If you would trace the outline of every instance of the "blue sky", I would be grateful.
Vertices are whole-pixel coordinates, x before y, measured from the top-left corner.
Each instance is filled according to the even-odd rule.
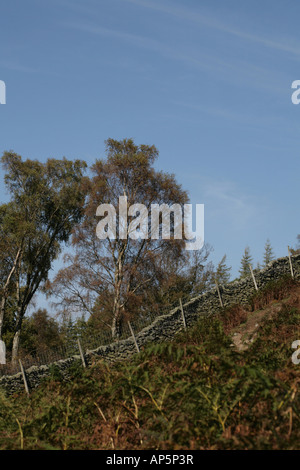
[[[156,168],[175,174],[184,189],[189,191],[191,202],[205,205],[205,241],[213,246],[212,260],[217,263],[226,252],[233,278],[237,275],[244,249],[248,244],[255,263],[262,260],[265,242],[269,238],[277,257],[287,256],[287,245],[295,246],[299,228],[299,201],[300,107],[291,103],[292,82],[300,78],[300,36],[299,23],[300,3],[294,0],[240,2],[236,0],[52,0],[12,0],[1,4],[0,31],[0,80],[6,81],[6,105],[0,105],[0,152],[11,149],[24,157],[44,161],[50,157],[81,158],[91,164],[98,158],[104,157],[104,140],[108,138],[122,139],[132,137],[137,144],[155,144],[160,153]],[[0,182],[1,202],[6,198],[2,176]]]

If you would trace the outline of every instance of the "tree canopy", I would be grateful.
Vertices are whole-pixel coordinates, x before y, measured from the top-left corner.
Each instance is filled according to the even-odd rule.
[[[13,360],[17,357],[21,329],[24,316],[33,297],[41,285],[46,281],[53,262],[58,256],[61,250],[62,244],[68,242],[73,226],[81,219],[85,196],[83,185],[83,173],[86,167],[86,163],[80,160],[70,161],[65,158],[60,160],[54,159],[48,159],[45,163],[35,160],[29,160],[23,161],[20,155],[12,152],[5,152],[1,160],[2,165],[5,172],[5,183],[11,198],[10,202],[0,207],[1,256],[1,277],[0,338],[2,334],[4,319],[8,314],[9,308],[13,308],[14,321]]]
[[[92,176],[87,183],[87,201],[82,222],[76,226],[73,238],[75,253],[67,255],[65,259],[67,266],[58,273],[48,292],[61,299],[61,309],[84,311],[98,320],[104,327],[111,328],[113,336],[119,335],[124,320],[158,308],[192,290],[196,284],[192,285],[191,280],[199,282],[204,279],[204,265],[209,251],[205,249],[198,255],[186,253],[184,240],[176,238],[176,223],[174,215],[170,214],[171,238],[152,237],[154,229],[162,235],[163,216],[159,217],[157,226],[152,226],[149,217],[153,205],[166,205],[171,208],[175,204],[181,208],[188,202],[188,194],[177,182],[174,175],[155,170],[154,164],[158,156],[158,151],[155,146],[143,145],[137,146],[132,139],[116,140],[109,138],[106,142],[106,159],[96,161],[92,168]],[[103,234],[108,221],[107,212],[112,205],[115,209],[117,232],[115,237],[109,237],[97,238],[96,233],[99,222]],[[134,238],[129,236],[133,226],[137,235],[141,234],[141,225],[147,228],[148,237],[138,236]],[[120,197],[128,217],[125,223],[120,214]],[[147,208],[147,216],[143,218],[140,204]],[[129,211],[132,206],[136,207],[134,213]],[[101,214],[98,208],[101,203]]]

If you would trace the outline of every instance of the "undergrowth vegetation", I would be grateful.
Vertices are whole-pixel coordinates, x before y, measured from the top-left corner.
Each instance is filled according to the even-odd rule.
[[[299,449],[300,435],[300,398],[298,388],[300,380],[300,365],[293,364],[291,343],[300,338],[300,293],[299,284],[291,282],[271,283],[266,289],[252,298],[248,308],[237,306],[222,311],[218,317],[202,318],[194,327],[180,333],[173,342],[157,344],[148,347],[130,361],[108,366],[104,361],[98,361],[84,371],[80,365],[73,368],[71,381],[63,381],[54,366],[51,376],[28,397],[24,394],[7,397],[0,395],[0,449],[128,449],[132,450],[139,449]],[[231,336],[238,325],[245,322],[254,311],[269,306],[274,302],[280,304],[271,316],[265,316],[260,324],[255,339],[244,352],[238,352],[232,345]]]

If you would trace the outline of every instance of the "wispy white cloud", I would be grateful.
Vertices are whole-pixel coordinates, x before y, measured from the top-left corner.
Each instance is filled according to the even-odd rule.
[[[157,53],[168,59],[178,61],[197,69],[215,73],[220,73],[222,79],[228,80],[232,83],[235,81],[241,83],[241,75],[243,75],[243,80],[253,87],[265,89],[277,93],[283,92],[282,88],[276,85],[274,78],[274,73],[266,68],[258,66],[242,60],[226,60],[210,52],[205,52],[201,50],[197,50],[196,55],[187,50],[183,47],[176,47],[168,44],[164,41],[145,36],[140,35],[105,27],[98,24],[94,24],[86,21],[66,21],[62,26],[89,34],[118,40],[129,43],[135,47],[149,50]]]
[[[284,77],[284,72],[275,71],[247,60],[242,57],[238,58],[225,58],[208,48],[199,47],[194,50],[186,47],[182,44],[172,43],[172,39],[157,39],[143,35],[111,28],[86,20],[78,20],[76,21],[65,21],[61,23],[64,27],[92,35],[101,36],[108,39],[115,39],[132,46],[154,52],[169,60],[178,61],[196,70],[206,71],[215,75],[219,74],[221,79],[237,86],[246,86],[263,90],[269,93],[286,95],[285,84],[288,84],[288,77]],[[239,32],[219,23],[214,19],[209,19],[190,9],[168,5],[164,3],[157,4],[139,0],[124,0],[130,3],[157,10],[196,22],[201,22],[206,25],[242,37],[254,40],[259,42],[264,39],[243,32]],[[267,40],[268,47],[276,47],[276,42]],[[297,48],[286,46],[289,51],[300,52]],[[285,50],[284,43],[279,43],[278,48]]]
[[[230,108],[200,105],[202,104],[190,103],[183,101],[173,100],[172,103],[177,106],[183,107],[197,111],[198,111],[202,114],[206,115],[208,114],[214,117],[218,117],[232,120],[240,122],[246,121],[246,124],[249,124],[249,122],[253,122],[249,116],[249,114],[242,114],[234,111]]]
[[[223,222],[226,220],[226,225],[231,227],[235,230],[242,230],[247,227],[256,225],[264,210],[262,202],[257,200],[253,195],[247,195],[246,191],[241,190],[236,183],[226,180],[209,180],[205,179],[202,183],[203,198],[204,202],[209,208],[210,217],[216,217]]]
[[[172,100],[172,104],[181,108],[186,108],[189,110],[195,111],[197,115],[205,119],[209,116],[222,120],[231,121],[235,124],[247,126],[248,130],[251,127],[267,128],[274,127],[275,124],[280,125],[284,124],[284,119],[280,116],[270,116],[270,114],[256,116],[258,115],[251,115],[248,108],[244,108],[244,112],[237,111],[230,107],[207,105],[192,103],[185,101]]]
[[[1,60],[0,63],[0,67],[6,69],[18,72],[31,73],[36,73],[40,71],[36,68],[31,67],[20,63],[15,61],[11,61]]]
[[[170,59],[181,61],[198,68],[210,70],[218,68],[220,71],[225,63],[224,64],[220,63],[209,54],[200,54],[200,57],[194,57],[186,52],[183,48],[181,51],[178,47],[168,45],[163,41],[154,39],[149,37],[104,27],[100,25],[82,21],[68,21],[63,23],[63,26],[78,31],[85,33],[119,40],[127,42],[136,47],[150,50]]]
[[[291,53],[299,58],[300,56],[300,43],[295,41],[291,38],[280,38],[280,40],[251,33],[238,29],[231,25],[219,20],[200,13],[187,7],[178,6],[164,3],[155,3],[144,0],[124,0],[130,3],[142,7],[159,11],[175,17],[195,23],[213,29],[226,33],[251,42],[259,44],[267,48],[276,49],[274,50]]]
[[[91,6],[86,0],[83,2],[77,2],[73,0],[52,0],[52,3],[56,3],[59,7],[62,7],[72,11],[77,12],[81,14],[95,15],[96,10],[95,5],[91,4]]]
[[[80,31],[90,34],[106,37],[115,38],[129,42],[130,42],[139,47],[144,47],[156,50],[161,49],[162,43],[153,39],[130,33],[109,28],[104,27],[99,25],[95,25],[90,23],[84,22],[69,21],[64,23],[64,26]]]

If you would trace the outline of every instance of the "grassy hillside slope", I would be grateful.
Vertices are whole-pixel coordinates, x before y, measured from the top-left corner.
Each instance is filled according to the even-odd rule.
[[[109,367],[101,360],[85,371],[79,366],[73,369],[70,382],[63,382],[55,369],[48,380],[28,397],[24,394],[8,398],[0,394],[0,449],[174,449],[300,449],[300,398],[299,394],[300,366],[292,362],[292,342],[300,339],[300,283],[284,277],[280,282],[271,283],[261,292],[252,298],[247,307],[235,306],[222,312],[218,317],[201,320],[191,329],[181,332],[173,342],[151,345],[127,363],[119,363]]]

